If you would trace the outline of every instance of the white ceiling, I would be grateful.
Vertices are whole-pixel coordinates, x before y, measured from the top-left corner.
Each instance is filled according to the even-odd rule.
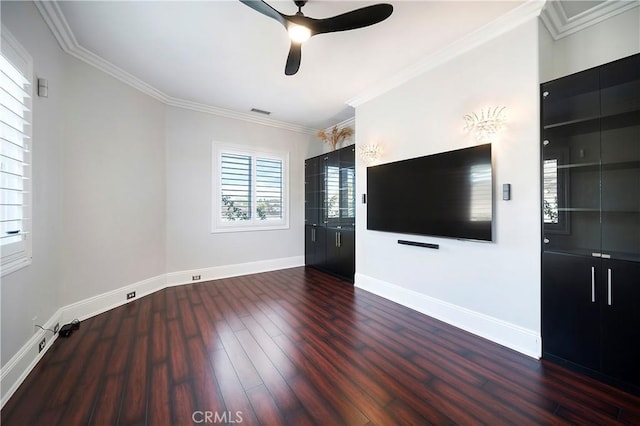
[[[253,107],[272,112],[270,118],[311,128],[324,128],[352,117],[354,110],[345,103],[372,85],[395,74],[519,5],[520,1],[392,1],[394,12],[386,21],[364,29],[314,36],[303,45],[301,70],[294,76],[284,76],[284,68],[289,47],[287,34],[281,25],[237,1],[176,1],[172,2],[138,1],[117,2],[75,1],[58,2],[62,14],[79,45],[171,97],[248,114]],[[331,1],[310,0],[303,10],[305,15],[318,18],[332,16],[377,2]],[[283,13],[292,14],[297,10],[293,1],[271,0],[269,4]]]
[[[303,45],[301,69],[295,76],[284,76],[284,68],[289,47],[288,35],[280,24],[235,0],[205,1],[42,1],[37,5],[65,50],[101,68],[139,88],[173,104],[206,106],[211,109],[250,118],[252,108],[271,111],[270,120],[294,125],[302,129],[320,129],[353,118],[353,108],[345,103],[372,87],[399,74],[522,4],[524,0],[418,1],[388,1],[395,7],[391,17],[376,25],[352,31],[317,35]],[[364,1],[312,0],[302,9],[306,16],[318,18],[329,17],[378,2]],[[571,2],[564,9],[567,15],[584,13],[586,9],[603,1]],[[297,9],[292,0],[267,0],[270,5],[285,14],[294,14]]]

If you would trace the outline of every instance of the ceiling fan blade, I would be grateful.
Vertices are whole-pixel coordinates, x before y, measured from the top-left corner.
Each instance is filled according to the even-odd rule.
[[[286,26],[286,22],[285,15],[282,14],[263,1],[261,0],[240,0],[240,2],[246,5],[260,13],[273,19],[277,21],[284,26]]]
[[[297,73],[299,69],[301,61],[301,44],[292,42],[288,56],[285,68],[285,75],[293,75]]]
[[[393,5],[382,3],[380,4],[372,5],[329,18],[319,19],[309,19],[307,24],[311,30],[313,34],[317,34],[341,31],[356,29],[372,25],[380,22],[388,18],[393,13]]]

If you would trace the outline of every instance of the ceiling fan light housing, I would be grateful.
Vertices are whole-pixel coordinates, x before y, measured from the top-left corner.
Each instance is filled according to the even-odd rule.
[[[301,25],[295,24],[290,24],[287,29],[290,39],[294,42],[298,43],[302,43],[308,40],[311,36],[311,31],[306,27]]]

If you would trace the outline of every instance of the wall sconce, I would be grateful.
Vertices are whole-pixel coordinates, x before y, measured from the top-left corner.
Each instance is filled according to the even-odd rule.
[[[506,121],[505,107],[490,107],[480,111],[479,115],[475,113],[465,115],[464,119],[466,123],[465,130],[474,133],[477,141],[483,143],[488,143],[493,142],[495,135],[505,127]]]
[[[375,143],[370,144],[362,145],[358,145],[358,154],[363,164],[367,167],[373,165],[379,161],[382,153],[382,147]]]

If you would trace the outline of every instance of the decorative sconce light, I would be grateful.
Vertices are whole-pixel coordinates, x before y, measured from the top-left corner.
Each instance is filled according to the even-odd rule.
[[[474,133],[477,141],[483,143],[493,142],[495,135],[505,127],[506,120],[505,107],[490,107],[480,111],[479,115],[475,113],[465,115],[464,119],[466,123],[465,130]]]
[[[362,145],[358,145],[358,153],[360,158],[365,166],[371,166],[379,161],[382,153],[382,147],[375,143],[370,144]]]

